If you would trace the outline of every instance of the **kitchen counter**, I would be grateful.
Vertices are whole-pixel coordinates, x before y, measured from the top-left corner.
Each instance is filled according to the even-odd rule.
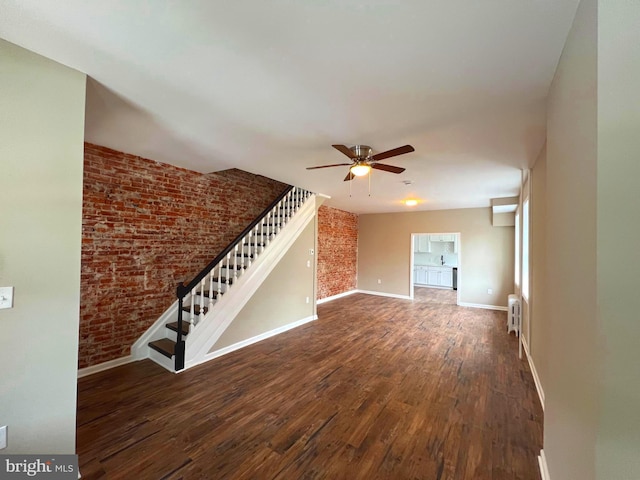
[[[414,284],[423,285],[427,285],[450,288],[453,287],[453,269],[457,268],[450,265],[444,265],[440,264],[432,265],[421,265],[415,264],[413,268],[414,272]]]
[[[458,268],[458,266],[457,265],[445,264],[444,265],[438,264],[434,264],[430,263],[428,264],[414,264],[415,267],[426,266],[432,267],[451,268]]]

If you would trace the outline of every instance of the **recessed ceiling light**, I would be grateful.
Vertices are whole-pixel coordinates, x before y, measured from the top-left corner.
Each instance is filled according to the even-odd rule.
[[[415,199],[408,199],[404,202],[406,206],[416,206],[418,203],[419,202]]]

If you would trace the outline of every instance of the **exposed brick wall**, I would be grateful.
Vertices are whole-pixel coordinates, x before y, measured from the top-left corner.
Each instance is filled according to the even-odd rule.
[[[128,355],[132,344],[174,301],[176,283],[191,279],[205,266],[286,188],[285,184],[235,169],[211,174],[203,174],[85,143],[83,199],[83,221],[79,368],[85,367]]]
[[[357,262],[358,218],[356,214],[321,205],[318,212],[318,258],[317,277],[318,299],[324,298],[355,289],[357,284]]]

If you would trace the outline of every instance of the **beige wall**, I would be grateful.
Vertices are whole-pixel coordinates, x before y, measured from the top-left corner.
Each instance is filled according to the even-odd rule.
[[[505,213],[493,213],[493,221],[492,219],[493,226],[515,226],[515,213],[511,212]]]
[[[506,306],[508,294],[512,293],[514,264],[514,227],[492,227],[491,208],[483,208],[380,214],[365,214],[359,216],[358,257],[358,289],[406,296],[410,295],[411,237],[411,233],[460,233],[459,279],[460,301],[464,303],[487,305]],[[494,294],[488,294],[487,289],[492,289]],[[377,284],[379,278],[383,283]]]
[[[521,287],[525,277],[524,262],[523,254],[524,250],[524,214],[523,205],[528,197],[529,199],[530,171],[526,171],[524,178],[524,182],[522,186],[522,191],[518,203],[518,208],[520,213],[518,217],[519,225],[520,238],[518,238],[520,255],[519,259],[520,265],[520,285],[514,285],[514,293],[520,296],[522,302],[521,309],[521,338],[524,345],[528,347],[530,343],[530,320],[529,316],[530,314],[531,292],[529,292],[529,300],[523,295]],[[529,279],[531,278],[529,271]],[[530,237],[531,232],[528,233]]]
[[[636,343],[640,337],[640,298],[638,294],[640,263],[638,240],[640,236],[640,198],[638,191],[640,140],[640,28],[640,3],[630,1],[611,2],[582,0],[551,88],[548,111],[547,158],[534,168],[534,190],[537,176],[546,173],[546,260],[543,268],[544,278],[536,277],[534,263],[534,289],[541,289],[545,295],[541,313],[534,307],[533,356],[541,377],[546,398],[544,448],[552,479],[583,480],[626,480],[640,478],[640,367],[640,351]]]
[[[315,249],[316,226],[315,216],[289,250],[231,324],[210,351],[215,351],[275,329],[309,317],[314,315],[314,301],[315,261],[314,256],[309,254],[309,249]],[[311,267],[306,267],[309,260]]]
[[[597,258],[599,323],[600,333],[606,340],[600,346],[603,394],[601,398],[596,460],[598,480],[640,479],[640,347],[640,248],[640,162],[640,3],[636,0],[602,2],[598,4],[598,207]]]
[[[530,272],[531,276],[529,310],[530,322],[529,326],[530,330],[528,341],[530,353],[533,359],[537,373],[542,384],[546,384],[548,363],[547,339],[549,335],[548,330],[549,326],[546,320],[547,315],[545,307],[546,297],[546,210],[547,206],[546,199],[546,147],[538,157],[534,166],[530,173],[531,188],[530,193],[530,232],[531,236],[530,247]]]
[[[75,453],[76,394],[79,306],[85,75],[62,66],[0,39],[0,163],[0,216],[2,223],[0,238],[0,286],[15,286],[14,309],[0,311],[1,334],[0,339],[0,425],[8,425],[8,448],[1,453]]]
[[[543,387],[545,391],[544,446],[551,478],[555,480],[590,480],[595,478],[595,442],[597,426],[599,353],[600,349],[597,317],[596,262],[596,138],[597,134],[596,85],[597,12],[595,0],[582,0],[561,57],[550,91],[548,106],[546,185],[547,201],[546,248],[546,294],[547,302],[545,331],[549,366]]]

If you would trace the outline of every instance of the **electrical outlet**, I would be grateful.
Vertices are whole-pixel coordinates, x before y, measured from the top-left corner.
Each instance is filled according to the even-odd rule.
[[[7,448],[7,427],[6,425],[4,426],[0,426],[0,450],[3,449]]]
[[[491,295],[492,293],[493,295],[493,291],[490,287],[487,291],[487,293]]]
[[[380,280],[379,278],[377,281],[378,284],[381,284],[382,282],[381,278]]]
[[[309,304],[310,302],[310,297],[307,296],[306,299],[306,303]]]
[[[311,266],[311,261],[309,260],[307,260],[306,265],[309,269]]]
[[[0,309],[8,309],[13,308],[14,287],[0,287]]]

